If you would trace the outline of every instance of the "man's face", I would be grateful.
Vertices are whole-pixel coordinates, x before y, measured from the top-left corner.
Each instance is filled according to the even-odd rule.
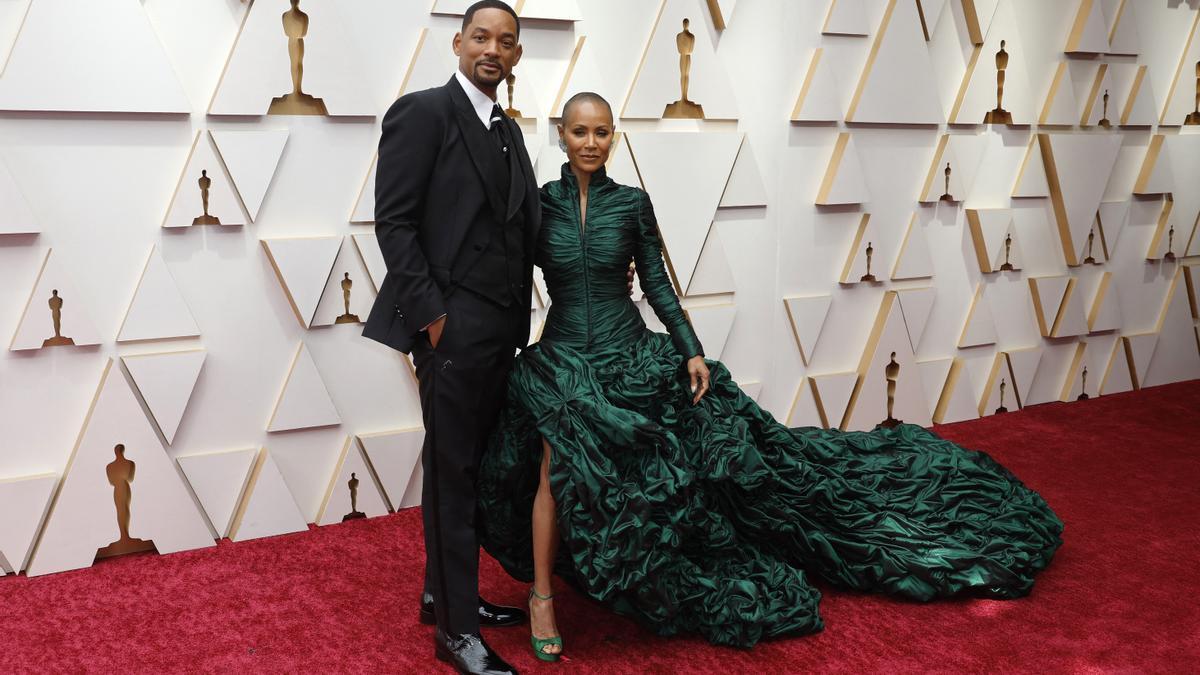
[[[494,91],[499,84],[504,81],[521,58],[522,49],[518,41],[516,22],[511,15],[500,9],[489,8],[477,11],[465,31],[456,34],[453,43],[455,53],[459,58],[459,70],[483,91]]]

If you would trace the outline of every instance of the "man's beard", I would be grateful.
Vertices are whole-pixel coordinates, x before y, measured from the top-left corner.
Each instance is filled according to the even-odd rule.
[[[486,61],[481,61],[476,63],[473,70],[475,81],[479,84],[490,87],[497,87],[500,83],[505,81],[508,74],[501,63]],[[498,74],[494,75],[488,75],[481,67],[485,64],[494,65],[498,70]]]

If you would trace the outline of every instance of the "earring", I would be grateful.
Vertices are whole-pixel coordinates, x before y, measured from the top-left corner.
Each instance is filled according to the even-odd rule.
[[[558,141],[558,146],[562,152],[566,153],[567,151],[567,147],[564,140],[560,137]]]

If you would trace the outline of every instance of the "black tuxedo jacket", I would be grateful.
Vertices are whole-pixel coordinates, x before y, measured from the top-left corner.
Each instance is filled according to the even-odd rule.
[[[512,180],[509,194],[502,194],[494,179],[504,160],[455,76],[445,86],[407,94],[396,101],[385,116],[379,148],[376,184],[376,235],[388,270],[362,335],[408,353],[421,330],[446,312],[445,300],[480,257],[493,231],[489,228],[507,225],[520,211],[524,216],[525,274],[522,312],[531,306],[533,248],[541,222],[537,181],[517,123],[506,117],[502,122],[508,126],[524,181]],[[497,278],[494,283],[507,288],[508,278]],[[513,347],[523,347],[529,338],[526,330],[520,344]]]

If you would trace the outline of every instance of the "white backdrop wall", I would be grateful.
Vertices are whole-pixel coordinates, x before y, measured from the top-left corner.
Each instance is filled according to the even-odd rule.
[[[561,160],[552,124],[561,89],[596,88],[614,102],[625,136],[611,172],[625,182],[642,180],[657,205],[676,282],[691,292],[683,301],[708,347],[770,412],[790,423],[868,428],[883,417],[883,367],[895,351],[901,367],[900,417],[925,424],[993,413],[998,372],[1028,405],[1200,377],[1193,265],[1200,253],[1200,127],[1185,127],[1200,49],[1199,0],[974,0],[527,0],[515,102],[544,180],[554,178]],[[182,485],[215,536],[228,535],[231,510],[243,533],[288,531],[322,513],[346,466],[359,466],[359,435],[391,505],[414,504],[411,460],[386,476],[387,452],[412,454],[412,443],[371,444],[421,424],[416,388],[404,357],[360,337],[361,325],[311,326],[301,287],[323,288],[341,315],[341,270],[354,268],[356,304],[369,299],[372,285],[351,235],[370,235],[371,172],[382,115],[399,92],[443,83],[454,65],[449,43],[464,3],[441,0],[303,0],[311,18],[304,91],[325,99],[332,116],[267,116],[269,102],[289,89],[281,0],[105,0],[0,0],[0,161],[0,263],[0,336],[50,337],[45,284],[71,286],[63,311],[82,344],[89,318],[99,344],[0,351],[0,554],[10,570],[25,566],[36,537],[74,499],[63,477],[90,445],[81,440],[103,374],[133,380],[139,408],[159,438],[152,450],[173,458],[254,449],[203,476],[178,470]],[[208,131],[246,206],[217,225],[163,228],[175,198],[193,201],[201,153],[212,151]],[[998,220],[1019,244],[1019,271],[981,272],[967,210]],[[150,339],[118,340],[142,279],[165,288],[157,318],[186,307],[196,331],[148,324]],[[711,120],[657,120],[662,108],[679,97],[676,39],[683,15],[697,37],[691,93]],[[141,376],[122,357],[199,350],[206,353],[195,384],[168,365]],[[982,112],[994,106],[996,42],[1001,38],[1010,54],[1005,100],[1016,126],[982,126]],[[1064,227],[1076,255],[1099,210],[1109,255],[1097,265],[1075,265],[1061,241]],[[1062,174],[1031,197],[1013,197],[1016,182],[1047,169]],[[942,165],[953,156],[955,200],[923,201],[933,171],[932,200],[942,193]],[[278,405],[299,418],[295,429],[267,432]],[[1093,124],[1101,114],[1095,88],[1109,89],[1111,130]],[[878,283],[855,283],[862,274],[869,241]],[[213,505],[205,481],[232,485]],[[1079,22],[1083,53],[1064,53]],[[891,278],[902,245],[907,273]],[[1033,285],[1050,325],[1040,329]],[[287,491],[270,491],[276,466]],[[284,285],[274,267],[298,268]],[[1170,227],[1175,261],[1164,260]],[[1141,100],[1125,106],[1137,79]]]

